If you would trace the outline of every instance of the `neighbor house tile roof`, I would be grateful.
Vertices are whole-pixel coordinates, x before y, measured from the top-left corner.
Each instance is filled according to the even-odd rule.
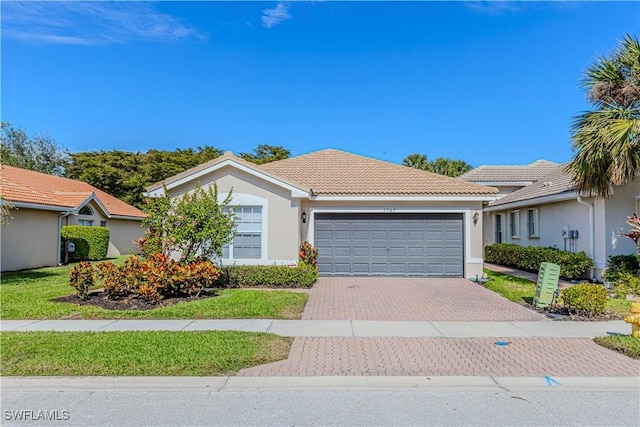
[[[554,171],[558,166],[558,164],[544,160],[539,160],[527,165],[482,165],[460,176],[460,179],[471,182],[489,182],[493,183],[526,182],[534,182]]]
[[[573,192],[575,187],[570,174],[565,171],[566,164],[561,165],[556,165],[553,171],[544,176],[535,182],[509,194],[496,201],[489,203],[490,207],[503,205],[542,197],[555,195],[563,193],[569,193]]]
[[[106,214],[110,215],[142,218],[146,216],[142,211],[84,182],[5,165],[0,168],[0,193],[4,199],[16,203],[23,203],[37,205],[76,209],[93,194],[107,210]]]
[[[367,196],[431,196],[472,195],[492,195],[497,193],[497,189],[476,184],[416,169],[333,149],[327,149],[258,166],[262,170],[278,176],[312,190],[312,195]]]

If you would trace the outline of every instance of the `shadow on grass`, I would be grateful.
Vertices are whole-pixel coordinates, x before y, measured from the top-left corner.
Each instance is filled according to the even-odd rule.
[[[59,271],[28,270],[21,270],[23,271],[10,272],[6,272],[2,274],[2,284],[5,285],[24,283],[25,280],[37,280],[52,277],[60,276],[61,272]]]
[[[533,297],[522,297],[522,300],[526,303],[533,306]]]

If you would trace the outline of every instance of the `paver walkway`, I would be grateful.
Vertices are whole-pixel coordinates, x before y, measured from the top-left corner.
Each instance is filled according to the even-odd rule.
[[[484,268],[500,273],[529,280],[537,283],[537,273],[529,272],[510,267],[494,264],[488,263],[484,263]],[[558,288],[562,289],[568,287],[572,285],[572,283],[563,279],[559,279]]]
[[[337,278],[321,277],[309,292],[309,298],[302,319],[309,320],[347,319],[354,320],[426,321],[533,321],[544,319],[541,315],[511,302],[499,295],[465,279],[449,278],[427,278],[341,277]]]
[[[620,377],[640,375],[640,361],[632,359],[599,346],[589,339],[577,338],[507,338],[508,345],[498,346],[495,338],[389,338],[357,337],[353,338],[337,337],[295,338],[287,360],[240,370],[238,376],[461,376],[561,376]]]

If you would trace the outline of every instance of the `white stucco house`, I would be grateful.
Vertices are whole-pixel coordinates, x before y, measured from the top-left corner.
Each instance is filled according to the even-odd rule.
[[[106,226],[110,231],[110,238],[108,256],[115,256],[128,253],[136,248],[132,241],[141,237],[144,233],[141,223],[146,215],[138,209],[84,182],[37,172],[10,166],[3,165],[0,169],[0,192],[3,204],[9,202],[14,209],[9,210],[11,217],[6,226],[0,229],[0,263],[1,271],[11,271],[57,265],[61,260],[60,245],[60,228],[65,225]]]
[[[396,275],[472,277],[482,273],[483,260],[482,215],[483,204],[496,199],[496,189],[337,150],[329,149],[262,165],[255,165],[227,152],[222,156],[148,187],[147,196],[160,196],[166,190],[176,197],[193,190],[198,182],[205,188],[216,182],[221,199],[232,189],[237,232],[232,244],[225,248],[223,264],[288,264],[297,262],[300,243],[306,240],[318,248],[320,275]]]
[[[574,252],[583,251],[594,259],[595,270],[592,274],[599,279],[610,255],[635,253],[636,248],[632,240],[619,236],[630,228],[626,223],[627,217],[640,211],[640,177],[623,186],[614,188],[610,198],[580,196],[574,189],[571,176],[564,171],[566,166],[542,161],[523,166],[482,166],[460,177],[465,181],[493,185],[500,188],[499,183],[510,182],[501,189],[501,198],[491,202],[484,208],[484,246],[496,243],[512,243],[524,246],[553,247]],[[524,185],[514,187],[513,182],[519,182]],[[527,183],[527,177],[533,181]]]

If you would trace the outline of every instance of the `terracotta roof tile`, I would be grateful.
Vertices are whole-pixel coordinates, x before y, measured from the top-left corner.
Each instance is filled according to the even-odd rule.
[[[565,171],[566,164],[556,165],[553,171],[542,177],[535,182],[509,194],[496,201],[489,203],[490,207],[532,199],[574,191],[574,184],[571,175]]]
[[[47,206],[53,206],[72,209],[77,209],[81,203],[88,199],[93,194],[104,205],[110,215],[144,218],[146,215],[140,210],[84,182],[5,165],[0,168],[0,194],[8,201]]]
[[[312,190],[314,195],[335,195],[374,196],[379,195],[416,196],[491,195],[498,193],[496,189],[424,171],[379,160],[332,149],[327,149],[258,166],[262,170],[284,178]]]
[[[558,164],[544,160],[539,160],[527,165],[482,165],[460,176],[460,179],[471,182],[534,182],[546,175],[554,171],[558,166]]]

